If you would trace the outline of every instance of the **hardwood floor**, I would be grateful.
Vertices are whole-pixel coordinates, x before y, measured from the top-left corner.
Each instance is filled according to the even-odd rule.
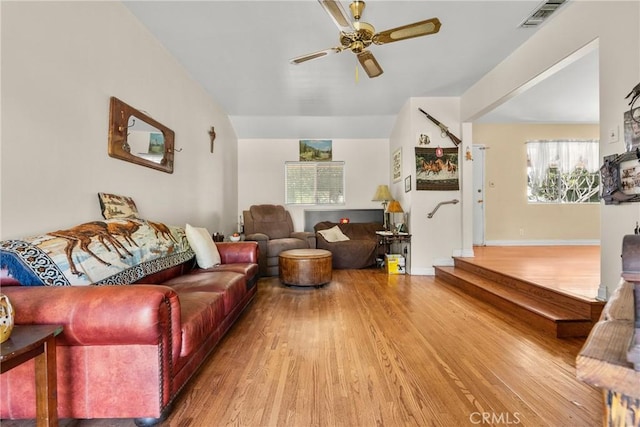
[[[533,282],[539,285],[565,293],[594,299],[597,297],[600,280],[600,245],[575,245],[573,246],[483,246],[474,247],[474,257],[467,259],[474,264]]]
[[[605,303],[595,298],[600,280],[600,246],[528,246],[524,247],[508,246],[474,247],[475,257],[454,257],[454,266],[435,266],[435,277],[465,293],[501,309],[516,318],[524,319],[539,330],[557,337],[586,337],[600,316]]]
[[[387,275],[379,270],[335,270],[332,282],[323,288],[286,288],[275,278],[260,279],[257,298],[211,356],[206,364],[178,398],[173,411],[162,426],[456,426],[497,425],[549,426],[598,426],[602,424],[601,392],[575,379],[575,358],[585,339],[557,339],[539,334],[525,323],[442,284],[432,276]],[[60,426],[132,426],[132,420],[61,420]],[[2,420],[2,427],[32,426],[35,422]]]

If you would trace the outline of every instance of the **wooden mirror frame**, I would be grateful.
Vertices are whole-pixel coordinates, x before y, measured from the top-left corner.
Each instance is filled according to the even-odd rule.
[[[111,97],[110,104],[109,132],[108,151],[109,156],[143,166],[148,167],[168,173],[173,173],[174,153],[174,145],[175,135],[173,131],[140,111],[132,107],[115,97]],[[157,129],[162,132],[164,140],[164,155],[159,163],[135,155],[130,152],[130,147],[127,140],[129,126],[133,119],[139,120]]]

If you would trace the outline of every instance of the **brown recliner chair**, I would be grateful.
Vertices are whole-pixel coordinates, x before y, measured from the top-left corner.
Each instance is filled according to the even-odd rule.
[[[279,253],[285,250],[308,248],[315,248],[315,234],[310,232],[295,232],[290,214],[280,205],[262,204],[264,205],[253,205],[247,210],[243,211],[245,240],[257,241],[259,246],[259,254],[258,259],[260,276],[278,276]]]

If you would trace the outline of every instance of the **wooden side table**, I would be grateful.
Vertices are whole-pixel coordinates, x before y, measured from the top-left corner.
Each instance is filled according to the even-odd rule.
[[[378,256],[383,261],[386,254],[398,253],[405,257],[406,267],[407,274],[410,272],[410,261],[411,239],[411,234],[405,233],[395,233],[383,231],[376,231],[378,246]],[[396,252],[394,252],[394,246],[399,246]]]
[[[3,373],[31,359],[35,359],[36,395],[36,402],[37,426],[58,426],[57,405],[56,348],[56,336],[62,332],[63,327],[59,325],[15,325],[9,339],[0,345],[0,373]]]

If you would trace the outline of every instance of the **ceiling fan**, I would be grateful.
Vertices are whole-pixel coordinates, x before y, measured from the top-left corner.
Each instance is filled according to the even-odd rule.
[[[398,41],[437,33],[442,25],[437,17],[376,33],[374,27],[370,24],[359,20],[365,7],[365,1],[355,0],[349,5],[353,18],[353,22],[349,19],[341,3],[337,0],[317,0],[322,6],[332,19],[340,31],[340,45],[335,47],[294,58],[289,61],[293,64],[300,64],[307,61],[343,51],[348,49],[355,53],[360,64],[370,78],[376,77],[382,74],[383,70],[371,52],[366,49],[372,44],[380,45]]]

